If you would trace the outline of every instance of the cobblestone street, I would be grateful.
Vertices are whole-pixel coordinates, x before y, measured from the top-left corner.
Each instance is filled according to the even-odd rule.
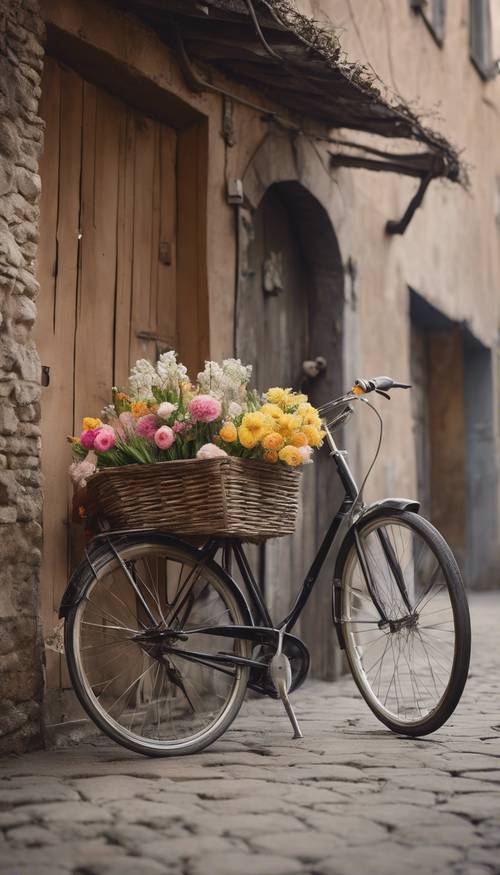
[[[476,595],[472,600],[473,648],[471,675],[463,700],[451,722],[434,736],[415,741],[396,738],[378,724],[359,697],[350,676],[335,684],[309,683],[293,698],[305,740],[292,742],[289,723],[277,702],[254,700],[248,701],[225,738],[201,755],[175,760],[144,759],[103,740],[70,748],[4,758],[0,763],[0,875],[118,875],[174,873],[197,875],[397,875],[452,873],[456,875],[491,875],[500,871],[500,593]]]

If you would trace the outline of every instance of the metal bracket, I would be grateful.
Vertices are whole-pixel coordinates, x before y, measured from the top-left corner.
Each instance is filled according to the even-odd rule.
[[[403,216],[400,220],[391,220],[386,223],[386,233],[390,235],[404,234],[412,219],[416,211],[421,205],[428,187],[430,183],[435,176],[434,172],[429,172],[426,176],[422,178],[418,189]]]

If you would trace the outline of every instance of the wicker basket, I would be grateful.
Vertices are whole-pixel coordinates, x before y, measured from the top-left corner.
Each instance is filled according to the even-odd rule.
[[[230,457],[207,460],[184,460],[146,465],[134,465],[102,469],[87,481],[87,506],[89,514],[107,522],[112,529],[150,529],[166,531],[181,535],[209,535],[255,541],[292,534],[295,530],[301,475],[297,470],[263,462]]]

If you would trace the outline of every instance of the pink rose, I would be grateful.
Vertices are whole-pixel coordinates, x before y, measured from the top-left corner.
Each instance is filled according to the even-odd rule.
[[[227,456],[227,454],[224,450],[212,443],[207,443],[200,448],[195,456],[199,459],[209,459]]]
[[[157,417],[153,414],[147,414],[147,415],[140,417],[136,425],[136,430],[137,434],[144,438],[153,439],[157,429]]]
[[[175,421],[172,427],[173,431],[177,434],[181,434],[185,432],[191,425],[191,423],[186,421]]]
[[[176,438],[174,433],[172,429],[168,426],[162,426],[154,433],[154,440],[157,446],[161,449],[166,450],[170,448],[174,442]]]
[[[188,409],[193,419],[202,422],[211,422],[219,418],[222,412],[221,404],[219,400],[209,395],[197,395],[189,402]]]
[[[97,428],[95,429],[89,429],[81,433],[80,438],[80,442],[84,449],[89,450],[93,450],[94,446],[95,439],[101,428]]]
[[[114,430],[109,426],[99,429],[94,441],[94,449],[98,452],[105,452],[113,448],[116,444],[116,438]]]

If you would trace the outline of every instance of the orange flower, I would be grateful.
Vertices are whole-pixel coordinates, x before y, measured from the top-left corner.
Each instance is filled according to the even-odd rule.
[[[286,445],[279,453],[279,459],[285,463],[290,466],[295,467],[301,464],[303,460],[302,456],[299,452],[298,448],[294,447],[290,445]]]
[[[264,460],[268,462],[273,464],[277,462],[278,460],[278,454],[276,450],[267,450],[264,454]]]
[[[284,442],[284,438],[277,432],[272,431],[267,434],[263,437],[261,442],[264,449],[268,451],[277,451],[282,447]]]
[[[225,442],[230,443],[234,442],[237,438],[237,430],[235,426],[232,422],[226,422],[221,429],[219,433],[220,438]]]
[[[136,419],[146,415],[150,412],[147,403],[143,401],[135,401],[131,403],[131,410],[132,416]]]
[[[82,505],[78,507],[78,514],[80,518],[81,519],[85,519],[87,516],[87,512],[85,506]]]
[[[308,445],[308,440],[307,435],[302,431],[298,431],[291,435],[290,442],[294,447],[298,448]]]

